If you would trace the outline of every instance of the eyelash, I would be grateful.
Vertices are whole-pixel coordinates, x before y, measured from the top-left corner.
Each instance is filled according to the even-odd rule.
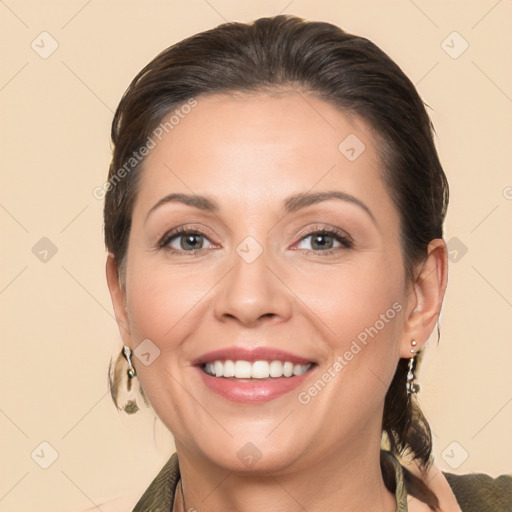
[[[157,249],[165,249],[171,254],[175,254],[197,256],[205,249],[196,249],[189,251],[171,249],[167,246],[174,238],[185,235],[200,235],[206,237],[209,241],[208,235],[198,230],[182,228],[178,228],[165,234],[157,244]],[[344,249],[351,249],[353,246],[353,240],[343,232],[334,228],[315,228],[301,236],[299,242],[312,235],[327,235],[331,236],[338,241],[344,246]],[[313,254],[331,255],[343,248],[337,248],[329,249],[324,251],[304,250],[307,254],[315,253]]]

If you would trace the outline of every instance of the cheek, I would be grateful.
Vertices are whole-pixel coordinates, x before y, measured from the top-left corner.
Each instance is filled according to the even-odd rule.
[[[403,292],[402,268],[398,265],[374,260],[371,265],[341,269],[327,278],[319,276],[315,280],[322,292],[316,294],[316,311],[322,311],[319,315],[329,329],[324,329],[325,339],[329,345],[330,359],[339,363],[331,372],[343,377],[336,379],[342,388],[350,389],[351,397],[366,396],[371,388],[375,399],[384,394],[394,374],[399,355],[405,298]]]
[[[127,290],[132,341],[136,346],[142,339],[149,338],[163,351],[175,348],[184,332],[188,332],[194,322],[195,308],[215,282],[209,283],[208,272],[199,272],[159,263],[154,265],[147,261],[140,261],[135,255],[128,275]]]
[[[370,330],[374,336],[376,327],[379,335],[394,337],[400,324],[398,318],[400,311],[404,309],[403,282],[400,265],[387,263],[385,259],[370,255],[357,261],[347,262],[336,267],[320,266],[295,277],[291,273],[286,276],[286,281],[294,284],[290,287],[310,310],[310,318],[314,321],[313,313],[317,315],[316,323],[324,325],[327,338],[335,349],[343,349],[345,344],[358,337],[363,343]]]
[[[175,426],[176,419],[174,413],[181,410],[183,393],[181,373],[184,359],[181,347],[183,343],[194,330],[197,321],[194,317],[194,306],[205,292],[192,283],[193,279],[188,280],[180,273],[164,265],[154,266],[134,256],[128,269],[127,290],[131,342],[135,348],[135,355],[139,354],[137,347],[147,346],[151,356],[149,365],[143,358],[136,357],[134,361],[138,377],[146,395],[151,403],[152,407],[165,424]]]

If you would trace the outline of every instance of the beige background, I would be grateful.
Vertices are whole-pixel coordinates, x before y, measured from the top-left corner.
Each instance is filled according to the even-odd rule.
[[[102,235],[102,202],[94,198],[91,191],[105,181],[110,156],[109,135],[113,110],[135,73],[165,47],[189,35],[229,20],[245,21],[286,11],[313,20],[326,20],[373,40],[393,57],[416,84],[424,100],[432,107],[440,155],[451,185],[451,201],[445,235],[453,251],[448,292],[442,316],[440,345],[433,338],[421,377],[423,387],[422,402],[434,432],[436,461],[443,469],[458,473],[482,471],[495,475],[512,471],[512,338],[512,239],[511,235],[512,185],[510,139],[512,120],[512,75],[510,65],[512,0],[458,1],[247,1],[221,0],[105,2],[100,0],[37,2],[0,0],[0,33],[2,53],[0,92],[2,157],[1,162],[0,219],[2,234],[0,289],[1,332],[0,401],[0,511],[72,512],[86,509],[109,510],[102,502],[124,495],[132,505],[174,449],[170,436],[149,411],[130,417],[117,413],[108,395],[106,374],[110,355],[121,347],[104,275],[105,254]],[[35,245],[46,236],[58,250],[43,261],[46,240]],[[57,51],[43,59],[39,54],[52,49],[50,36],[38,36],[45,30],[58,43]],[[59,455],[46,470],[39,465],[51,462],[52,449],[41,443],[45,440]],[[463,49],[465,40],[470,46],[457,58],[451,58]]]

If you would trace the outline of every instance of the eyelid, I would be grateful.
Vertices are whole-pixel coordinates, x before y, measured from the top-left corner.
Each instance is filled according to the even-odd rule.
[[[330,225],[322,224],[319,224],[308,227],[305,231],[298,230],[294,233],[293,237],[300,237],[298,242],[309,235],[319,232],[325,232],[335,234],[344,239],[352,244],[354,243],[354,240],[350,234],[346,231],[340,228],[335,227]]]
[[[211,239],[215,238],[211,233],[209,229],[204,226],[197,224],[198,225],[190,224],[184,224],[171,229],[172,230],[167,231],[162,237],[161,236],[156,244],[157,248],[162,248],[169,244],[172,238],[178,235],[182,235],[190,233],[194,234],[198,234],[206,238],[214,245],[219,245]],[[194,252],[192,251],[178,251],[181,252]],[[200,228],[194,226],[201,226]]]
[[[341,252],[355,248],[354,247],[354,243],[352,238],[345,231],[333,227],[329,228],[318,228],[302,234],[297,242],[292,246],[292,250],[296,251],[300,251],[307,255],[322,256],[320,257],[338,256]],[[305,249],[298,249],[296,246],[300,244],[304,240],[317,233],[325,236],[326,235],[331,237],[339,243],[340,247],[334,247],[323,250]]]
[[[323,224],[318,224],[309,227],[304,231],[297,230],[297,233],[293,235],[294,238],[299,236],[298,240],[292,245],[295,246],[300,243],[303,239],[316,233],[323,233],[338,238],[338,241],[347,248],[351,248],[354,244],[354,240],[346,231],[336,227]],[[157,243],[157,248],[166,248],[173,238],[187,234],[197,234],[203,236],[214,245],[219,245],[210,238],[213,238],[209,233],[209,229],[201,225],[196,225],[202,227],[198,228],[193,224],[183,224],[168,231],[161,237]],[[167,248],[170,252],[187,254],[197,254],[203,251],[212,249],[196,249],[189,251],[185,251],[177,249]],[[324,251],[304,250],[305,252],[319,254],[323,253],[328,254],[335,252],[340,249],[328,249]]]

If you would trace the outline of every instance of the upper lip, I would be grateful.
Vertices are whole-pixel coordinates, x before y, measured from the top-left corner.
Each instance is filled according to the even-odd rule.
[[[283,350],[276,349],[269,347],[258,347],[250,349],[239,347],[230,347],[209,352],[202,355],[192,361],[192,365],[200,365],[208,362],[228,360],[236,361],[241,360],[252,362],[261,360],[268,361],[276,361],[291,362],[295,364],[304,364],[313,363],[314,361]]]

